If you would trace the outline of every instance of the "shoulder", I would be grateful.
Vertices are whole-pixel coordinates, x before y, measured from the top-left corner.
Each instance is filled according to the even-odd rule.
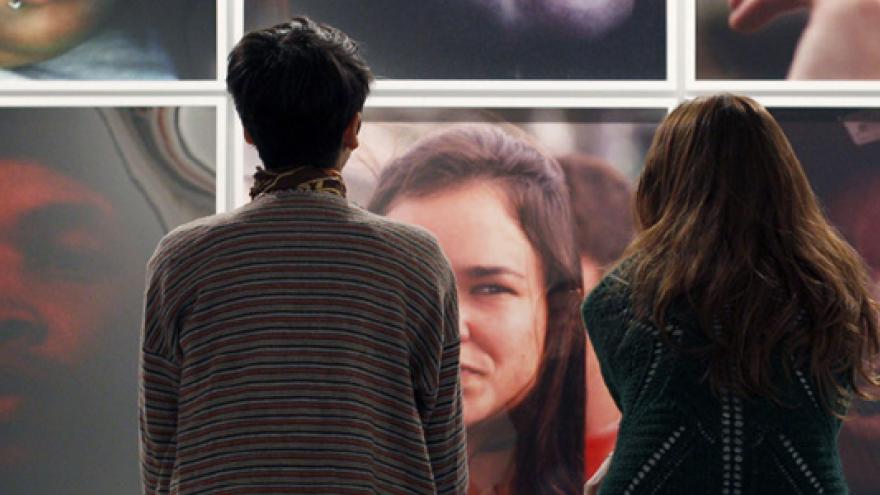
[[[387,250],[388,254],[406,262],[410,266],[426,274],[432,274],[445,280],[451,278],[451,270],[449,262],[443,253],[435,236],[425,229],[418,226],[397,222],[362,209],[358,208],[357,218],[372,231],[373,235],[380,241]]]
[[[627,263],[623,262],[603,277],[599,283],[588,295],[582,306],[582,311],[586,317],[588,315],[597,317],[609,313],[619,314],[624,313],[631,313],[631,283],[627,271]]]
[[[215,234],[224,230],[225,226],[233,222],[239,213],[237,210],[232,212],[217,214],[199,218],[174,228],[161,239],[148,263],[149,268],[156,269],[162,266],[176,265],[181,262],[191,262],[197,260],[200,253],[205,251],[205,244]]]

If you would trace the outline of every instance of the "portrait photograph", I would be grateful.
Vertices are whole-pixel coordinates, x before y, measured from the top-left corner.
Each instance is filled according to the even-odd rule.
[[[146,264],[160,238],[173,227],[215,212],[216,140],[216,111],[215,107],[0,107],[0,229],[0,447],[0,476],[4,495],[76,493],[134,494],[140,492],[138,461],[137,366]]]
[[[876,55],[880,38],[876,27],[880,22],[880,4],[867,0],[814,0],[807,2],[799,0],[688,0],[687,8],[692,12],[687,29],[693,30],[694,45],[686,48],[693,51],[695,65],[692,69],[696,81],[724,81],[739,80],[761,83],[789,81],[825,81],[828,90],[841,88],[828,82],[853,81],[855,85],[880,81],[880,61]]]
[[[296,15],[305,15],[340,28],[358,42],[378,79],[407,80],[667,80],[667,8],[665,0],[475,0],[380,0],[360,1],[338,0],[244,0],[245,31],[273,24]]]
[[[215,80],[217,76],[217,5],[224,3],[211,0],[188,0],[184,2],[169,0],[10,0],[0,3],[0,87],[28,80],[170,81],[181,80]]]

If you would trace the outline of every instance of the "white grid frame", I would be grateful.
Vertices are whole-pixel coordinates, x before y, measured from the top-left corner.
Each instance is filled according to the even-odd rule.
[[[667,0],[667,78],[659,81],[622,81],[618,80],[584,81],[535,80],[526,81],[446,80],[381,80],[376,82],[366,106],[374,108],[572,108],[659,108],[670,109],[680,102],[699,95],[723,91],[735,92],[754,97],[768,107],[848,107],[880,108],[880,81],[712,81],[696,79],[696,0]],[[211,106],[216,108],[217,155],[217,212],[223,212],[242,204],[245,191],[237,179],[243,175],[244,145],[241,126],[225,90],[226,55],[244,31],[245,0],[216,0],[217,79],[189,81],[7,81],[0,83],[0,107],[57,106],[101,107],[160,106]]]

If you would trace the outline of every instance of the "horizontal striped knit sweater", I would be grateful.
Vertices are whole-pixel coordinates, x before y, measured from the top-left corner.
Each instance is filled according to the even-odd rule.
[[[141,355],[140,408],[142,476],[145,494],[465,494],[467,484],[465,446],[458,364],[459,343],[456,292],[453,275],[435,240],[423,230],[391,222],[349,204],[346,199],[327,193],[286,191],[260,197],[232,213],[210,217],[186,225],[165,236],[149,263]]]
[[[815,386],[805,371],[796,370],[796,379],[779,381],[786,404],[781,406],[767,399],[747,399],[727,391],[714,395],[705,379],[706,363],[677,349],[706,343],[693,312],[678,304],[667,313],[667,324],[675,347],[662,337],[655,325],[635,317],[626,270],[618,268],[606,277],[590,294],[583,306],[583,317],[600,364],[603,377],[622,414],[616,445],[610,466],[599,493],[603,495],[676,495],[707,494],[730,495],[841,495],[847,493],[836,443],[841,422],[821,407]]]

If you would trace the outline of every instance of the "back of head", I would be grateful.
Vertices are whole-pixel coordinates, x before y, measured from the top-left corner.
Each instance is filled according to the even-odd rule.
[[[372,73],[359,55],[356,43],[339,30],[303,17],[295,17],[289,21],[266,29],[251,32],[244,36],[229,55],[227,85],[245,129],[250,135],[266,168],[272,170],[304,165],[327,167],[334,165],[341,149],[343,132],[354,116],[361,111],[369,91]]]
[[[688,101],[674,110],[660,126],[650,147],[636,195],[636,212],[641,231],[630,248],[634,297],[637,311],[663,327],[668,307],[676,300],[684,301],[699,314],[700,326],[709,342],[706,350],[710,382],[716,388],[725,387],[746,395],[757,395],[777,399],[779,372],[791,377],[791,366],[808,366],[827,405],[833,409],[848,397],[847,385],[858,389],[861,378],[875,379],[872,374],[880,349],[876,304],[872,301],[864,263],[830,226],[791,147],[778,124],[764,108],[748,98],[725,94]]]

